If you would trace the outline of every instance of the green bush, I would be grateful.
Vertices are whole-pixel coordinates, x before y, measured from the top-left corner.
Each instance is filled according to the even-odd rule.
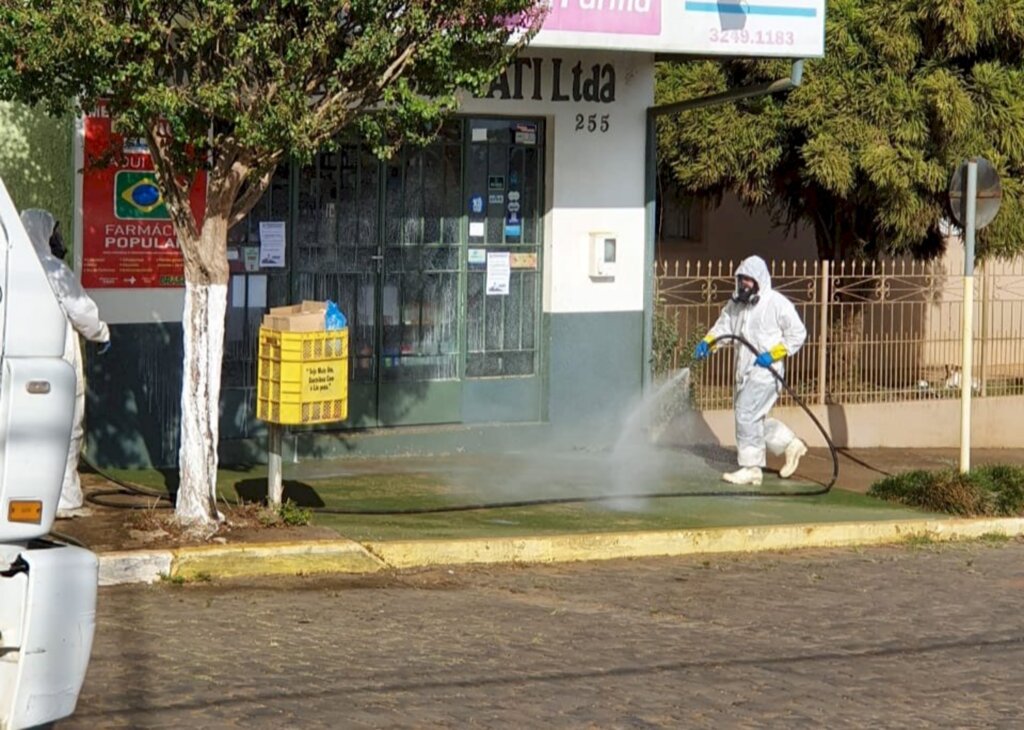
[[[889,501],[934,511],[964,516],[1024,516],[1024,467],[1005,465],[981,466],[963,475],[954,469],[936,471],[914,471],[888,477],[875,483],[869,490],[869,495]]]
[[[286,500],[281,505],[278,511],[281,520],[285,525],[292,526],[301,526],[308,525],[312,519],[312,511],[301,507],[291,500]]]
[[[670,372],[674,366],[676,351],[680,338],[676,322],[669,317],[664,307],[664,300],[659,296],[655,302],[653,322],[653,335],[651,359],[652,369],[656,376],[662,376]]]

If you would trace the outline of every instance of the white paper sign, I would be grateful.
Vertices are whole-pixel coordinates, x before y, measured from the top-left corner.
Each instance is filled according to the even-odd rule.
[[[254,309],[264,309],[267,305],[267,293],[268,277],[265,275],[254,275],[248,277],[248,307]]]
[[[243,275],[233,275],[231,279],[232,307],[237,308],[241,308],[245,307],[246,297],[246,277]]]
[[[285,266],[285,222],[265,221],[260,223],[260,249],[259,262],[262,267],[273,268],[271,267],[281,268]]]
[[[483,237],[485,234],[485,223],[480,221],[474,221],[469,223],[469,237]]]
[[[509,295],[511,265],[509,252],[487,252],[487,272],[486,295]]]

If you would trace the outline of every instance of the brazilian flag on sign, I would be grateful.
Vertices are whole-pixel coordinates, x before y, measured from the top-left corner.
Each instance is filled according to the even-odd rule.
[[[169,215],[157,184],[155,173],[148,171],[118,171],[115,177],[114,194],[114,205],[116,218],[123,219],[168,220]]]

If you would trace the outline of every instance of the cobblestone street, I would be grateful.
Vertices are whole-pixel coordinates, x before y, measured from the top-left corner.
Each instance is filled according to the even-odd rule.
[[[488,569],[456,568],[370,577],[344,576],[114,588],[101,590],[97,642],[78,713],[60,728],[479,728],[876,727],[1017,727],[1023,714],[1024,618],[1024,542],[870,549]]]

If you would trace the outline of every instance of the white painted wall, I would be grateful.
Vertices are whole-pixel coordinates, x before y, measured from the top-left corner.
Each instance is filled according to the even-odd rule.
[[[960,401],[956,399],[914,401],[886,404],[863,404],[839,406],[810,405],[811,409],[839,448],[957,448],[960,444]],[[972,399],[972,434],[971,443],[973,448],[1024,448],[1024,429],[1006,427],[1019,417],[1022,398],[1010,396]],[[734,413],[730,409],[701,412],[695,420],[673,424],[667,434],[666,443],[683,445],[695,443],[716,443],[728,447],[735,447]],[[799,437],[814,447],[825,447],[824,439],[804,411],[797,407],[781,407],[772,410],[772,416],[789,425]]]
[[[751,255],[759,255],[768,260],[817,260],[817,250],[813,229],[808,226],[800,226],[794,233],[789,233],[782,227],[774,227],[766,209],[748,210],[734,194],[724,194],[721,205],[714,207],[708,203],[702,212],[699,241],[687,241],[668,239],[659,242],[657,258],[663,261],[686,261],[731,260],[737,262]]]
[[[644,205],[645,115],[654,98],[654,63],[652,55],[615,52],[560,52],[528,50],[523,56],[543,59],[543,100],[532,100],[532,86],[524,86],[524,99],[466,99],[461,112],[471,114],[545,116],[548,128],[547,189],[549,208],[545,222],[545,259],[544,310],[553,313],[626,311],[643,311],[645,216]],[[586,69],[594,64],[611,64],[615,70],[615,102],[553,101],[549,98],[554,58],[562,58],[562,76],[580,60]],[[593,231],[611,232],[618,236],[617,272],[614,280],[594,280],[589,275],[589,233]],[[610,115],[607,133],[576,131],[576,115]]]

